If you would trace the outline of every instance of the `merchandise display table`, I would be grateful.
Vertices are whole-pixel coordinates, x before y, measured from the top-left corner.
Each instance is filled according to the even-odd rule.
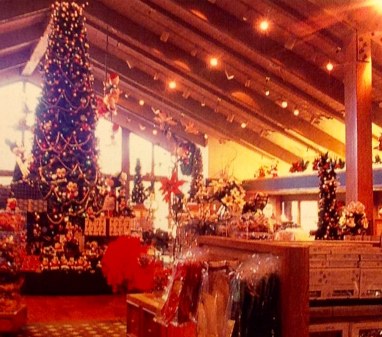
[[[155,319],[156,314],[162,306],[163,302],[161,298],[151,293],[144,293],[140,294],[128,294],[126,298],[127,306],[127,337],[175,337],[179,336],[186,337],[196,337],[196,328],[195,324],[191,323],[179,327],[170,325],[168,326],[164,326],[157,322]]]

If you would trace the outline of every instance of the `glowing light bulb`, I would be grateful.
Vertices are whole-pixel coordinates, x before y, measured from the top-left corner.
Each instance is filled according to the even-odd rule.
[[[266,20],[262,20],[259,25],[260,30],[264,32],[268,30],[269,28],[269,22]]]
[[[143,99],[140,99],[138,103],[139,103],[140,106],[144,106],[145,103]]]
[[[243,128],[243,129],[247,127],[247,123],[246,122],[242,122],[241,124],[241,128]]]
[[[281,103],[281,107],[285,109],[286,107],[287,109],[288,104],[289,103],[285,100],[284,99]]]
[[[299,111],[296,107],[293,112],[294,115],[297,116],[298,116],[300,112]]]
[[[334,66],[331,62],[329,62],[326,64],[326,68],[329,72],[333,70]]]
[[[215,57],[211,57],[209,62],[211,67],[217,67],[219,62],[218,63],[218,59]]]
[[[168,83],[168,87],[173,90],[174,89],[175,89],[177,85],[175,81],[173,80]]]

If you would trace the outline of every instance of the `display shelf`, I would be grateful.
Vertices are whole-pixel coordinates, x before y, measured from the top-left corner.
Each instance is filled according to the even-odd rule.
[[[303,194],[318,193],[318,174],[316,170],[312,172],[307,172],[291,174],[287,176],[283,176],[277,177],[256,179],[243,181],[243,188],[247,191],[263,192],[272,195]],[[382,191],[382,167],[375,167],[373,170],[373,191]],[[342,169],[337,171],[337,176],[339,184],[337,192],[344,192],[346,188],[346,170]]]
[[[0,302],[0,332],[7,333],[12,333],[18,331],[22,326],[26,324],[26,307],[22,304],[20,291],[23,281],[23,277],[21,271],[21,266],[23,258],[25,254],[25,237],[24,233],[25,229],[26,219],[25,215],[19,212],[7,211],[2,211],[0,214]]]

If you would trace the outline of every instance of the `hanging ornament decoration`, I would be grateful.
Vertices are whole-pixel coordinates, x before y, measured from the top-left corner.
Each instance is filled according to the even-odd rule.
[[[188,122],[188,123],[184,125],[185,129],[185,133],[186,132],[190,134],[193,134],[198,135],[199,133],[199,131],[193,122]]]
[[[170,179],[166,177],[162,179],[161,180],[161,185],[160,190],[162,194],[163,198],[163,200],[169,203],[171,199],[172,194],[177,195],[183,194],[182,193],[179,188],[186,182],[183,180],[179,180],[177,174],[178,173],[174,170]]]
[[[121,91],[119,88],[120,76],[117,74],[113,72],[108,74],[106,83],[104,83],[104,95],[103,102],[105,105],[108,111],[109,111],[113,114],[115,114],[117,110],[117,105]]]
[[[155,114],[154,120],[158,127],[169,140],[172,136],[172,134],[171,127],[177,125],[177,122],[173,120],[173,118],[165,113],[166,112],[159,111],[159,112]]]

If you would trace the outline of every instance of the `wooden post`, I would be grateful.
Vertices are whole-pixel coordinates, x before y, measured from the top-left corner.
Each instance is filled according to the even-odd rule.
[[[122,171],[126,173],[128,177],[128,179],[126,183],[126,191],[127,200],[130,193],[130,179],[131,175],[130,168],[130,153],[129,149],[130,147],[129,143],[130,137],[130,130],[127,129],[122,127]]]
[[[351,201],[360,201],[365,205],[368,219],[372,225],[373,211],[373,185],[372,162],[372,116],[371,107],[372,99],[371,95],[372,83],[372,68],[370,44],[371,42],[368,36],[354,33],[345,49],[346,66],[344,83],[345,87],[345,113],[346,135],[346,201],[347,205]],[[370,233],[373,233],[373,228],[370,228]]]

